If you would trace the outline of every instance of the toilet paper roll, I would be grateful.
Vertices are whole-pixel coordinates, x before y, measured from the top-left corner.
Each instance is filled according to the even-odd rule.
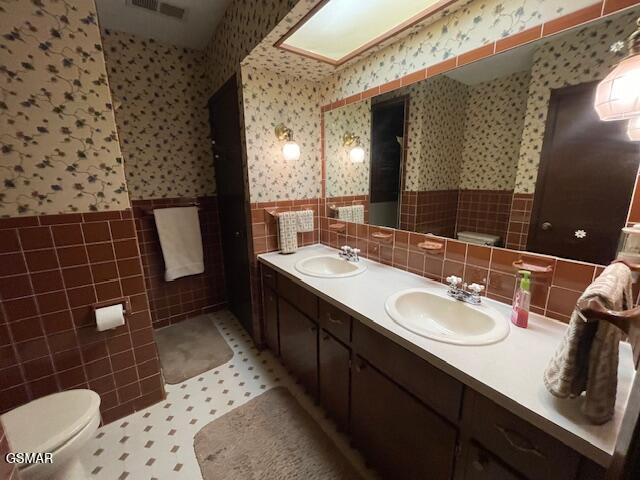
[[[115,328],[125,324],[123,304],[117,304],[111,306],[99,308],[95,310],[97,327],[98,331],[103,331]]]

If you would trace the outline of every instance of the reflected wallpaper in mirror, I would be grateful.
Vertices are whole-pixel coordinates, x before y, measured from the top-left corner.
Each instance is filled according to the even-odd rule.
[[[607,263],[615,257],[620,230],[624,226],[638,168],[640,147],[626,136],[626,122],[601,122],[592,106],[597,83],[623,58],[610,51],[610,44],[634,31],[635,10],[515,49],[397,90],[325,112],[326,197],[331,216],[349,215],[348,205],[364,205],[366,223],[455,238],[473,243],[494,245],[598,263]],[[357,146],[365,151],[363,161],[361,153],[352,152]]]

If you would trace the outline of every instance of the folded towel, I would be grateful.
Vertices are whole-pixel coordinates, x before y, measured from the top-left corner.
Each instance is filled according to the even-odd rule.
[[[314,211],[310,209],[307,210],[297,211],[297,232],[310,232],[314,230]]]
[[[288,254],[296,251],[298,246],[297,239],[297,232],[298,212],[282,212],[278,214],[278,237],[281,253]]]
[[[613,416],[616,397],[619,344],[623,336],[622,331],[609,322],[586,318],[586,322],[576,308],[572,315],[568,329],[562,342],[544,373],[544,382],[547,389],[553,395],[561,398],[576,397],[586,392],[582,410],[586,417],[593,423],[600,424],[607,422]],[[617,311],[632,308],[633,302],[631,273],[628,267],[620,263],[614,263],[606,268],[602,273],[583,293],[580,300],[598,297],[606,308]]]
[[[158,208],[153,211],[165,264],[165,281],[171,281],[184,276],[198,274],[204,272],[202,239],[197,207]]]
[[[353,207],[351,206],[340,206],[342,207],[337,207],[337,218],[344,221],[351,222],[353,221]]]
[[[353,205],[352,210],[353,222],[356,223],[360,224],[364,224],[364,205]]]

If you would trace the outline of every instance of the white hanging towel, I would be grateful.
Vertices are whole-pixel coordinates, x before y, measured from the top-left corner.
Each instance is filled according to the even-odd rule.
[[[310,209],[306,209],[308,210],[297,211],[297,232],[310,232],[314,230],[314,212]]]
[[[197,207],[158,208],[153,211],[165,264],[165,281],[172,281],[178,278],[204,272],[203,252],[202,239]]]
[[[352,208],[353,222],[359,224],[364,224],[364,205],[354,205]]]
[[[278,237],[281,253],[287,254],[296,252],[298,246],[297,239],[297,234],[298,212],[280,212],[278,215]]]
[[[351,222],[353,221],[353,207],[351,206],[340,206],[342,207],[337,207],[337,218],[344,221]]]

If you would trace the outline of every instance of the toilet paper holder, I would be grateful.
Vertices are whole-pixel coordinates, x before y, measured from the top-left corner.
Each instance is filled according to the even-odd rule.
[[[127,295],[127,297],[122,297],[92,304],[92,308],[94,312],[100,308],[121,304],[123,305],[123,315],[127,316],[131,309],[130,303],[130,299]]]

